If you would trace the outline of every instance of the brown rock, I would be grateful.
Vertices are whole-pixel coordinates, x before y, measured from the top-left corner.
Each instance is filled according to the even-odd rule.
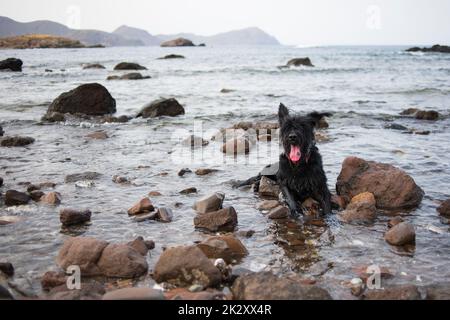
[[[434,121],[439,119],[440,114],[436,111],[430,110],[431,111],[426,111],[420,110],[415,114],[415,118],[421,120],[430,120]]]
[[[226,300],[225,294],[220,291],[212,289],[209,289],[205,291],[196,292],[192,292],[187,289],[183,288],[175,288],[164,293],[167,300],[203,300],[201,301],[210,300]]]
[[[307,198],[302,204],[303,211],[305,216],[311,216],[318,217],[320,214],[320,203],[315,200],[311,198]]]
[[[193,209],[197,211],[197,213],[206,213],[216,211],[222,208],[222,206],[225,196],[223,193],[217,192],[215,193],[204,197],[198,200],[194,203]]]
[[[136,63],[122,62],[121,62],[114,67],[114,70],[146,70],[148,69]]]
[[[153,212],[145,214],[139,214],[135,216],[134,217],[134,221],[137,222],[141,222],[149,220],[155,220],[156,216],[156,211]]]
[[[211,173],[219,171],[216,169],[202,168],[195,170],[195,174],[200,176],[207,175]]]
[[[149,250],[153,249],[154,248],[154,244],[153,242],[153,247],[147,242],[142,238],[144,237],[139,237],[127,244],[138,252],[143,256],[146,256]]]
[[[188,194],[197,193],[197,189],[195,187],[191,187],[180,191],[179,193],[182,194]]]
[[[7,136],[0,139],[0,146],[5,147],[20,147],[29,145],[35,142],[35,139],[31,137],[8,136]]]
[[[60,222],[61,222],[63,226],[70,226],[84,223],[90,221],[91,217],[91,211],[89,210],[83,210],[83,211],[66,208],[65,208],[60,211]]]
[[[161,196],[163,195],[159,192],[157,191],[150,191],[148,195],[152,197],[156,197]]]
[[[19,192],[15,190],[10,190],[6,191],[4,200],[6,206],[13,206],[24,205],[26,204],[30,201],[30,197],[25,193]]]
[[[280,189],[278,184],[274,181],[265,176],[263,176],[260,181],[259,190],[259,194],[261,197],[268,198],[273,198],[278,199],[279,197]]]
[[[57,205],[61,203],[61,194],[57,192],[49,192],[49,193],[45,195],[40,198],[40,202],[51,205]]]
[[[428,300],[450,300],[450,283],[448,282],[440,282],[442,283],[438,283],[430,285],[426,287],[426,295],[425,299]]]
[[[403,285],[399,286],[395,286],[377,290],[366,290],[363,295],[363,298],[367,300],[421,300],[421,296],[419,291],[417,287],[413,285]]]
[[[108,292],[102,297],[102,300],[165,300],[164,296],[163,291],[150,288],[146,287],[137,287],[133,288],[124,288]]]
[[[258,210],[270,210],[275,208],[279,206],[280,204],[278,200],[265,200],[261,202],[257,205]]]
[[[445,217],[449,217],[450,219],[450,199],[448,199],[441,203],[441,204],[437,209],[437,210],[440,214],[441,215]]]
[[[105,69],[105,67],[103,65],[96,63],[92,64],[85,64],[83,67],[83,69]]]
[[[373,194],[369,192],[364,192],[353,197],[350,203],[347,207],[346,210],[339,213],[338,216],[341,221],[348,223],[367,223],[372,222],[376,217],[376,205],[375,198]]]
[[[120,184],[129,184],[130,182],[127,177],[115,175],[112,177],[112,181],[115,183]]]
[[[3,225],[7,225],[20,222],[24,220],[25,219],[19,216],[0,216],[0,226]]]
[[[175,39],[163,42],[160,46],[163,47],[178,47],[183,46],[181,47],[188,46],[195,46],[192,41],[189,40],[181,37]]]
[[[289,214],[289,210],[287,207],[283,206],[278,206],[270,211],[268,215],[268,218],[271,219],[282,219],[287,218]]]
[[[337,179],[336,188],[338,195],[344,197],[347,202],[354,196],[364,192],[369,192],[373,194],[376,200],[376,204],[377,208],[388,210],[395,210],[416,208],[421,202],[424,192],[419,186],[417,186],[413,179],[403,171],[395,167],[388,164],[378,163],[372,161],[368,161],[355,157],[349,157],[344,160],[340,174]]]
[[[221,273],[212,263],[200,249],[195,246],[180,246],[167,249],[161,255],[155,266],[153,277],[158,283],[167,282],[177,286],[189,286],[193,284],[198,284],[204,287],[210,287],[218,285],[221,280]]]
[[[374,274],[373,270],[367,265],[360,265],[353,268],[353,272],[361,279],[365,282],[366,282],[368,278]],[[379,267],[380,275],[381,279],[387,279],[393,277],[394,275],[388,268],[384,267]]]
[[[231,232],[235,229],[238,223],[237,217],[237,213],[233,207],[228,207],[218,211],[199,214],[194,218],[194,224],[196,228],[205,229],[212,232],[223,231],[227,231]]]
[[[408,244],[415,244],[415,230],[413,225],[407,222],[401,222],[393,227],[388,231],[387,231],[385,235],[385,239],[389,244],[393,245],[400,246]]]
[[[181,104],[174,98],[168,99],[161,99],[154,101],[143,108],[137,116],[137,117],[150,118],[158,117],[163,116],[170,116],[172,117],[185,114],[185,111]]]
[[[102,131],[97,131],[92,133],[91,133],[86,136],[89,138],[99,140],[104,140],[108,138],[110,138],[109,137],[106,132]]]
[[[184,168],[182,169],[178,172],[178,176],[182,177],[183,176],[187,173],[191,173],[192,171],[188,168]]]
[[[388,227],[391,228],[405,221],[399,216],[397,216],[393,218],[388,221]]]
[[[49,300],[100,300],[105,292],[104,286],[96,281],[91,282],[81,282],[81,290],[74,290],[68,289],[66,284],[51,289],[46,299]]]
[[[109,277],[130,278],[138,277],[145,274],[148,270],[148,265],[145,257],[132,247],[125,244],[109,244],[103,251],[101,256],[97,263],[98,266],[102,274]]]
[[[304,57],[306,58],[295,58],[288,61],[287,66],[303,66],[314,67],[314,66],[311,61],[309,57]]]
[[[253,230],[241,230],[237,232],[236,233],[237,236],[247,238],[251,238],[255,233],[255,231]]]
[[[173,214],[171,208],[161,207],[157,209],[155,219],[161,222],[171,222],[173,219]]]
[[[314,285],[305,285],[296,279],[286,278],[280,278],[274,275],[270,272],[260,272],[242,275],[236,279],[231,289],[235,300],[331,300],[331,296],[326,290]]]
[[[60,272],[50,271],[45,273],[41,279],[41,284],[42,288],[44,291],[48,291],[53,288],[64,285],[67,281],[67,277],[64,273]]]
[[[227,141],[226,143],[222,145],[221,151],[226,154],[228,155],[232,155],[247,154],[250,152],[250,141],[243,137],[238,137]]]
[[[221,236],[217,236],[211,237],[197,245],[209,259],[216,259],[221,258],[229,264],[239,260],[248,254],[247,250],[240,240],[235,237],[231,235],[225,235]]]
[[[128,210],[128,214],[131,215],[135,215],[152,212],[155,209],[150,199],[148,198],[144,198],[141,200]]]

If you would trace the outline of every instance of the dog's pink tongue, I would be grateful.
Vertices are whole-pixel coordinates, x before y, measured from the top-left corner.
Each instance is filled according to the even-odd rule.
[[[301,158],[301,152],[299,146],[291,145],[291,147],[289,157],[292,162],[298,162]]]

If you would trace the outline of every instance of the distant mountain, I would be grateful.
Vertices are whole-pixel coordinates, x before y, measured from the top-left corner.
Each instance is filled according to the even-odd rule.
[[[165,41],[180,37],[185,38],[192,40],[196,44],[204,43],[207,45],[280,45],[279,41],[274,37],[268,34],[262,30],[255,27],[248,28],[221,33],[215,35],[209,36],[203,36],[197,35],[190,33],[182,33],[171,35],[157,35],[157,37]]]
[[[217,46],[224,45],[280,45],[277,39],[260,29],[255,27],[232,31],[209,36],[202,36],[189,33],[182,33],[174,35],[152,35],[144,30],[123,25],[111,33],[97,30],[81,30],[71,29],[62,24],[45,20],[23,23],[14,20],[7,17],[0,16],[0,37],[7,37],[31,34],[44,34],[56,36],[60,36],[77,40],[88,46],[100,44],[106,46],[156,46],[165,41],[181,37],[191,40],[196,44],[204,43],[208,46],[213,45]]]
[[[87,46],[101,44],[107,46],[141,46],[145,44],[142,41],[134,39],[129,39],[119,35],[97,30],[79,30],[71,29],[59,23],[44,20],[25,23],[18,22],[9,18],[0,16],[0,37],[6,37],[30,34],[45,34],[65,37],[80,41]]]
[[[128,39],[132,39],[141,41],[144,45],[149,46],[157,46],[162,42],[159,38],[152,35],[146,31],[142,29],[135,28],[124,25],[122,25],[114,31],[112,33],[123,37]]]

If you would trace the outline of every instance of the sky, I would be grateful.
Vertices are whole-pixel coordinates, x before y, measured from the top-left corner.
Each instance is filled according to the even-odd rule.
[[[190,32],[202,35],[208,35],[243,28],[256,26],[274,36],[283,44],[293,45],[413,45],[450,44],[450,0],[283,0],[102,0],[0,0],[0,14],[22,22],[38,20],[51,20],[76,28],[112,31],[122,24],[144,29],[153,34],[170,34],[182,32]]]

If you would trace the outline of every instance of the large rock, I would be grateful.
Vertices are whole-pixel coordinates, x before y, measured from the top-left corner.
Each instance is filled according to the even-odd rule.
[[[22,66],[23,64],[22,60],[14,58],[10,58],[0,61],[0,70],[8,70],[18,72],[22,71]]]
[[[35,142],[35,139],[31,137],[10,136],[9,136],[0,139],[0,145],[3,147],[20,147],[29,145]]]
[[[260,196],[264,198],[274,199],[278,199],[279,197],[280,192],[280,188],[278,184],[273,180],[265,176],[262,176],[261,181],[260,179],[259,189],[258,191]]]
[[[206,256],[200,249],[195,246],[180,246],[167,249],[163,252],[155,266],[153,277],[158,283],[167,282],[177,286],[185,287],[194,284],[198,284],[204,287],[209,287],[218,285],[221,280],[221,273]]]
[[[369,192],[373,194],[375,198],[377,208],[387,210],[393,210],[412,209],[417,207],[421,203],[424,193],[423,191],[408,174],[392,165],[370,161],[355,157],[348,157],[343,162],[341,171],[337,179],[336,188],[337,194],[343,197],[347,203],[355,196],[364,192]]]
[[[136,63],[123,62],[118,64],[114,67],[114,70],[146,70],[148,69]]]
[[[419,292],[417,287],[413,285],[399,285],[377,290],[376,289],[370,290],[366,290],[363,295],[363,298],[367,300],[420,300],[421,298],[420,292]]]
[[[114,113],[116,112],[116,102],[105,87],[97,83],[87,83],[89,84],[84,84],[70,91],[63,93],[52,102],[48,109],[47,114],[48,116],[55,112],[62,113],[94,115],[102,115]]]
[[[5,205],[8,206],[15,206],[27,204],[30,200],[30,197],[25,193],[14,190],[7,190],[5,194]]]
[[[48,271],[42,276],[41,281],[41,286],[43,290],[48,291],[56,287],[61,286],[67,283],[67,277],[65,273],[63,272]]]
[[[314,67],[314,66],[311,61],[309,57],[304,57],[306,58],[295,58],[288,61],[287,66],[303,66]]]
[[[135,287],[131,288],[124,288],[108,292],[102,297],[102,300],[165,300],[164,296],[163,291],[154,289],[147,287]]]
[[[78,265],[83,276],[102,276],[126,278],[131,278],[140,276],[146,273],[148,269],[148,265],[145,257],[136,250],[133,246],[126,244],[109,244],[108,242],[88,237],[74,237],[66,240],[59,252],[56,262],[59,266],[65,270],[72,265]]]
[[[194,203],[193,208],[197,213],[206,213],[216,211],[222,208],[222,206],[225,196],[224,194],[220,192],[216,192],[216,193],[206,196],[198,200]]]
[[[188,40],[189,39],[181,38],[182,37],[163,42],[160,46],[163,47],[172,47],[189,46],[195,46],[192,41]]]
[[[137,116],[138,117],[148,118],[152,118],[162,116],[170,116],[172,117],[185,114],[185,111],[182,105],[180,105],[178,101],[173,98],[168,99],[161,99],[154,101],[147,105],[143,107],[143,108]]]
[[[233,207],[229,207],[217,211],[199,214],[194,218],[194,224],[196,228],[203,229],[213,232],[224,231],[232,232],[235,229],[238,223],[237,213]]]
[[[441,203],[441,204],[437,209],[437,210],[440,214],[441,215],[450,218],[450,199],[448,199]],[[0,185],[1,187],[1,182]]]
[[[350,203],[345,210],[339,213],[338,216],[341,221],[348,223],[368,223],[372,222],[376,217],[376,202],[373,194],[369,192],[364,192],[352,198]]]
[[[225,235],[221,236],[213,236],[202,242],[197,245],[204,253],[208,258],[212,259],[216,259],[221,258],[229,264],[239,260],[248,254],[247,250],[240,240],[235,237],[231,235]]]
[[[400,246],[408,244],[414,244],[416,236],[414,226],[411,224],[406,222],[402,222],[392,227],[389,231],[387,231],[385,235],[385,239],[389,244],[393,245]]]
[[[84,223],[90,221],[91,217],[91,211],[89,210],[76,210],[67,208],[60,210],[60,222],[61,222],[63,226],[70,226]]]
[[[427,52],[450,53],[450,46],[448,46],[436,44],[431,47],[422,47],[424,48],[417,47],[413,47],[406,50],[408,52]]]
[[[242,275],[236,279],[231,289],[235,300],[331,300],[331,296],[326,290],[314,285],[304,285],[294,279],[286,278],[280,278],[274,275],[270,272],[261,272]]]

